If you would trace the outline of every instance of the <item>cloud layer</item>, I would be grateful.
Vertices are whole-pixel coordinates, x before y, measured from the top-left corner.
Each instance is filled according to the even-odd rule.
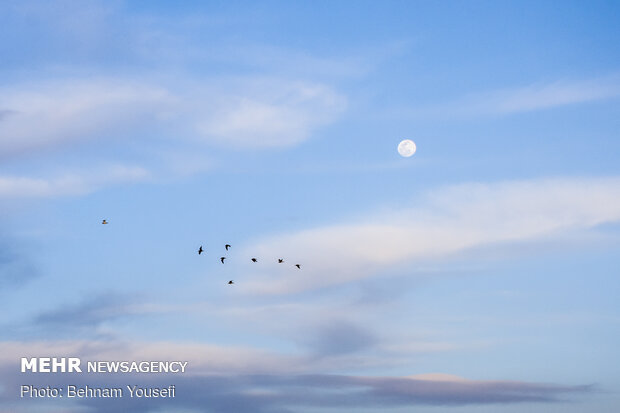
[[[201,156],[200,167],[192,167],[197,153],[205,152],[210,147],[240,150],[292,146],[309,139],[316,129],[335,120],[346,109],[346,98],[326,85],[312,82],[279,80],[267,78],[247,77],[200,80],[194,79],[172,84],[159,80],[121,78],[67,79],[0,88],[0,163],[36,155],[45,159],[58,156],[69,157],[77,167],[51,170],[42,163],[37,163],[37,169],[43,169],[38,176],[21,172],[10,174],[0,172],[0,199],[81,195],[107,186],[142,181],[146,179],[204,170],[205,156]],[[84,165],[82,152],[95,161],[95,165]],[[144,159],[156,157],[165,161],[145,163]]]
[[[588,229],[601,224],[620,221],[620,178],[552,179],[507,182],[492,184],[465,184],[433,192],[416,205],[375,214],[351,223],[313,228],[260,241],[247,248],[248,253],[259,256],[289,258],[293,261],[304,263],[303,276],[291,276],[290,271],[275,268],[261,274],[253,274],[260,279],[239,285],[248,291],[278,294],[297,292],[357,280],[382,273],[401,264],[436,260],[464,250],[499,243],[538,240],[561,234],[567,231]]]

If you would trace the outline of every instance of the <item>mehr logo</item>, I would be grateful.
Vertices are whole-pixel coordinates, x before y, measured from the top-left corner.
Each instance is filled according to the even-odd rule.
[[[81,373],[82,371],[80,367],[81,360],[79,358],[65,357],[60,358],[54,357],[39,357],[41,358],[34,357],[29,359],[22,356],[21,361],[21,373],[30,372],[36,373],[77,372]]]

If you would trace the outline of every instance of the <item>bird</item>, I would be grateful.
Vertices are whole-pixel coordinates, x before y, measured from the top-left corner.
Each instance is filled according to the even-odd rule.
[[[102,222],[102,224],[108,224],[107,220],[105,219],[103,219]]]
[[[203,251],[203,249],[201,245],[198,251],[199,256]]]
[[[225,248],[228,252],[228,249],[232,246],[230,244],[226,244],[225,247]]]
[[[257,262],[257,259],[255,258],[251,258],[252,263],[253,262]]]
[[[220,259],[222,264],[224,264],[224,259],[225,261],[226,257],[221,257]]]
[[[282,263],[285,261],[282,259],[278,259],[278,263]]]
[[[295,265],[299,270],[300,268],[300,264],[295,264]]]
[[[234,281],[232,280],[231,279],[228,283],[229,285],[234,284]]]

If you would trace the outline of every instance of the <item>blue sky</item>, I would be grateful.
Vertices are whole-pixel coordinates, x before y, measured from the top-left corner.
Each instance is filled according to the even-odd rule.
[[[620,236],[620,49],[619,4],[609,1],[579,2],[190,2],[6,1],[0,9],[0,412],[105,412],[122,411],[303,413],[360,411],[377,412],[615,412],[620,404],[617,345],[620,340],[620,306],[617,301]],[[188,373],[181,376],[23,376],[16,369],[21,356],[78,356],[92,360],[188,360]],[[19,399],[16,387],[26,380],[37,385],[121,385],[130,380],[145,385],[177,385],[177,398],[168,401],[86,400],[73,402]],[[418,151],[410,158],[400,157],[395,148],[405,137],[416,141]]]

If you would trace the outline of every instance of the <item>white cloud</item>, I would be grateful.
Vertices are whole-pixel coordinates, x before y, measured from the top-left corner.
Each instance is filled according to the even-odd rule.
[[[161,138],[177,142],[181,138],[206,141],[239,147],[268,147],[292,145],[307,139],[315,128],[330,122],[346,107],[346,99],[325,85],[307,82],[244,78],[240,79],[210,79],[206,85],[194,80],[185,81],[185,87],[171,86],[162,82],[127,79],[73,79],[0,89],[0,150],[5,153],[17,153],[49,146],[62,145],[76,141],[84,142],[95,139],[104,139],[111,144],[119,138],[147,138],[155,134]]]
[[[576,82],[561,81],[545,84],[537,84],[521,88],[496,92],[488,96],[488,110],[500,113],[512,113],[544,109],[571,104],[591,102],[620,96],[620,76]]]
[[[127,134],[124,130],[155,121],[174,100],[164,88],[132,82],[106,79],[82,80],[72,79],[65,81],[58,81],[26,86],[6,88],[0,91],[0,108],[6,111],[0,122],[0,150],[5,153],[14,153],[76,141],[85,141],[104,137],[108,139],[120,133]]]
[[[403,264],[439,259],[460,251],[499,242],[533,240],[562,235],[563,231],[588,229],[600,224],[620,221],[620,177],[582,179],[549,179],[507,182],[492,184],[466,184],[430,193],[424,201],[414,206],[377,214],[350,223],[314,228],[259,241],[246,249],[254,256],[274,258],[284,257],[287,264],[271,266],[269,270],[252,275],[251,279],[239,284],[239,288],[247,291],[271,294],[297,292],[347,282],[381,274],[387,269]],[[291,271],[291,264],[301,262],[303,271]]]
[[[569,105],[593,102],[620,97],[620,74],[603,77],[576,81],[562,80],[551,82],[540,82],[520,87],[508,88],[479,93],[475,93],[450,102],[434,104],[408,111],[406,114],[423,117],[465,117],[510,114],[549,109]]]
[[[230,144],[239,147],[268,147],[293,145],[307,139],[313,130],[334,120],[346,108],[346,99],[325,85],[302,82],[275,81],[268,79],[257,79],[251,80],[238,79],[229,81],[226,90],[218,88],[210,99],[201,96],[198,107],[202,108],[197,125],[198,130],[205,138],[219,143]]]
[[[17,198],[28,198],[51,197],[79,195],[89,193],[99,188],[114,184],[142,181],[149,176],[149,172],[143,168],[114,165],[98,169],[64,174],[53,178],[38,178],[19,176],[0,176],[0,199]]]
[[[199,86],[189,81],[182,86],[171,87],[160,82],[125,79],[90,79],[58,81],[0,89],[0,161],[35,153],[44,157],[53,157],[56,152],[46,150],[63,148],[63,155],[71,157],[71,147],[106,144],[105,150],[96,152],[100,163],[114,162],[114,154],[122,153],[142,160],[144,155],[152,157],[154,151],[160,150],[159,158],[164,161],[149,167],[157,177],[194,174],[214,167],[200,148],[205,143],[232,148],[267,148],[297,144],[309,138],[315,129],[334,120],[346,105],[346,99],[325,85],[302,82],[245,78],[241,79],[222,79],[216,87],[215,82]],[[54,172],[43,170],[38,173],[39,177],[5,173],[0,179],[0,198],[72,196],[89,193],[99,188],[120,183],[141,181],[151,174],[141,167],[116,166],[92,170],[92,165],[85,165],[76,171]],[[142,140],[142,144],[131,145],[131,151],[126,150],[128,143]],[[156,138],[158,145],[152,146],[148,141]]]

